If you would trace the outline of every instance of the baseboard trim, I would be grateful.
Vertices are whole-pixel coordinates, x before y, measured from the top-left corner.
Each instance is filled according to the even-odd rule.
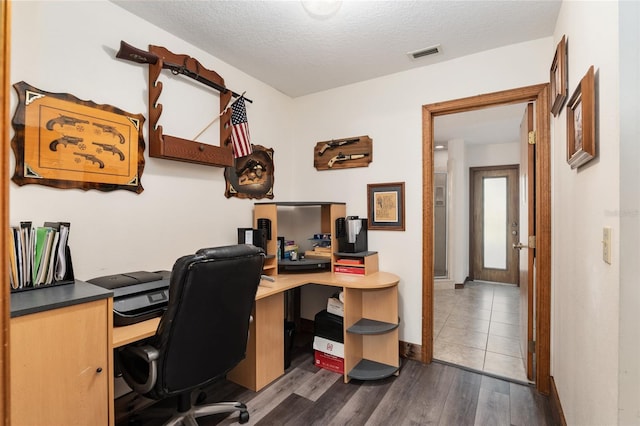
[[[567,426],[560,400],[555,383],[554,377],[552,375],[550,378],[550,393],[549,397],[551,414],[553,419],[554,423],[563,426]]]
[[[406,342],[402,341],[399,341],[399,353],[401,358],[413,360],[420,362],[422,362],[421,356],[422,350],[421,345]]]
[[[472,281],[468,275],[464,280],[464,282],[462,283],[456,283],[455,285],[455,289],[462,289],[464,288],[466,283]]]

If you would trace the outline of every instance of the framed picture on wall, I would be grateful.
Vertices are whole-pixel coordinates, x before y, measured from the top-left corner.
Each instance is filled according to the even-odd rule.
[[[596,153],[596,147],[595,116],[596,112],[595,99],[595,87],[594,68],[592,65],[582,79],[569,100],[567,104],[567,161],[572,168],[577,168],[583,165],[595,157]]]
[[[405,231],[405,225],[404,186],[404,182],[394,182],[396,183],[367,184],[368,200],[368,230],[382,230]]]
[[[557,46],[550,70],[550,95],[551,111],[554,116],[557,116],[561,110],[567,97],[568,89],[567,78],[567,45],[565,36],[564,35]]]

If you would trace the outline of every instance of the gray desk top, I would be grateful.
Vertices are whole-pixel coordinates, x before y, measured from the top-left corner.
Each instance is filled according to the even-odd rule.
[[[74,284],[69,284],[14,293],[11,293],[10,307],[11,317],[16,317],[74,305],[107,298],[113,296],[113,292],[109,290],[91,284],[76,280]]]

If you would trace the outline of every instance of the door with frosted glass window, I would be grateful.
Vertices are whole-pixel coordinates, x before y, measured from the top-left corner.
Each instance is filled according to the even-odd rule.
[[[477,280],[518,284],[519,270],[519,252],[513,249],[513,244],[519,242],[518,179],[519,174],[517,165],[507,166],[470,168],[470,279]]]

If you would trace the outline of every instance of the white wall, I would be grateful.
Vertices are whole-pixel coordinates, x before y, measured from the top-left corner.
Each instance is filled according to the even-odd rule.
[[[637,187],[640,180],[640,146],[637,139],[640,134],[640,100],[637,95],[640,91],[640,6],[640,2],[621,2],[619,11],[620,27],[620,85],[621,89],[620,100],[620,249],[620,349],[619,421],[620,425],[640,424],[640,364],[638,356],[640,352],[640,310],[637,305],[640,300],[640,287],[637,279],[640,274],[640,264],[638,244],[640,240],[640,192]]]
[[[482,167],[500,165],[510,165],[519,164],[520,160],[520,143],[516,141],[511,143],[493,144],[478,145],[472,144],[467,144],[466,149],[467,153],[466,158],[466,164],[467,168],[474,167]],[[524,106],[523,113],[524,115]]]
[[[177,53],[186,53],[220,73],[235,91],[247,91],[249,120],[254,143],[275,148],[275,200],[346,201],[348,214],[367,216],[366,184],[399,181],[406,182],[406,232],[369,231],[369,248],[380,253],[380,268],[400,275],[401,340],[421,344],[422,124],[421,105],[545,82],[556,44],[565,33],[569,44],[569,88],[571,92],[592,63],[597,70],[599,157],[579,171],[571,170],[565,161],[566,113],[552,119],[553,240],[552,283],[552,370],[568,424],[638,424],[638,326],[637,291],[638,191],[638,65],[637,54],[639,17],[637,4],[622,2],[619,10],[629,31],[624,70],[618,68],[618,2],[564,2],[552,37],[479,53],[455,60],[326,91],[293,100],[249,76],[104,0],[88,2],[13,2],[11,83],[23,81],[48,92],[65,93],[147,116],[147,67],[113,59],[121,39],[143,49],[149,44],[162,45]],[[225,199],[223,169],[146,157],[142,194],[54,189],[38,185],[10,186],[10,222],[26,221],[67,220],[72,222],[71,244],[76,275],[80,278],[140,269],[169,269],[176,257],[204,246],[235,243],[237,228],[251,224],[253,200]],[[317,141],[368,134],[373,140],[373,161],[368,168],[316,171],[313,167],[313,148]],[[621,70],[632,98],[624,101],[623,146],[620,142],[618,78]],[[613,228],[613,265],[601,261],[602,226]],[[162,96],[161,103],[183,102],[179,93]],[[193,107],[208,110],[212,105],[198,104]],[[15,110],[17,95],[12,95],[11,108]],[[618,323],[624,338],[619,340]]]
[[[79,98],[114,106],[132,113],[141,113],[148,119],[147,92],[147,66],[114,58],[121,40],[146,50],[149,44],[164,46],[174,53],[190,55],[223,77],[227,86],[238,92],[246,91],[253,104],[246,103],[252,142],[275,149],[275,196],[287,198],[292,196],[292,154],[287,145],[292,136],[289,125],[293,101],[270,87],[106,1],[78,2],[13,2],[11,82],[25,81],[38,89],[55,93],[69,93]],[[170,269],[177,258],[205,246],[237,243],[236,227],[252,226],[253,201],[224,197],[225,185],[223,169],[148,157],[148,148],[145,152],[146,162],[141,181],[145,191],[138,195],[128,191],[107,192],[57,189],[38,185],[10,186],[10,220],[12,224],[28,219],[39,225],[46,220],[71,222],[70,244],[76,277],[84,280],[101,275],[138,270]],[[219,101],[215,92],[196,103],[184,93],[169,90],[169,71],[161,77],[166,85],[159,102],[166,107],[159,124],[164,124],[166,133],[191,139],[212,119]],[[16,108],[17,96],[14,91],[11,101],[12,110]],[[145,121],[144,138],[148,146],[148,127]],[[168,115],[171,107],[178,116]],[[213,112],[202,117],[202,110]],[[192,121],[193,116],[202,120],[197,123]]]
[[[616,424],[618,420],[619,290],[621,254],[619,250],[620,234],[620,158],[618,34],[618,2],[585,2],[565,1],[562,5],[556,26],[553,42],[558,43],[564,33],[568,41],[569,97],[591,65],[595,66],[597,94],[597,157],[579,170],[572,170],[566,162],[566,111],[551,120],[553,145],[552,154],[552,254],[552,371],[565,415],[568,424],[593,425]],[[602,261],[602,230],[605,226],[613,228],[612,265]],[[637,180],[633,184],[637,196]]]
[[[469,273],[469,223],[468,182],[469,180],[466,157],[467,153],[465,146],[464,140],[460,139],[448,141],[449,152],[450,156],[448,163],[448,167],[451,175],[451,189],[452,193],[450,207],[450,240],[451,244],[450,251],[450,262],[451,276],[454,284],[463,284]]]
[[[421,105],[546,82],[548,78],[548,66],[555,47],[550,37],[538,40],[509,46],[426,67],[363,82],[296,99],[296,109],[294,134],[296,143],[291,146],[298,160],[293,166],[296,179],[304,184],[295,187],[295,198],[302,200],[324,200],[347,201],[347,214],[365,216],[367,212],[367,184],[404,181],[406,193],[406,232],[369,231],[369,249],[379,251],[380,268],[397,274],[401,277],[400,286],[401,340],[421,344],[422,254],[422,118]],[[313,166],[313,148],[318,141],[369,134],[373,141],[373,160],[368,168],[317,171]]]

